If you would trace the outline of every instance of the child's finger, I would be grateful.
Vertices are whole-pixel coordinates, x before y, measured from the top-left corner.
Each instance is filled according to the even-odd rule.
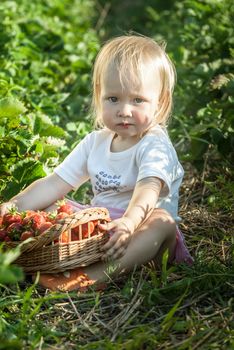
[[[124,257],[124,255],[126,251],[126,247],[122,247],[116,251],[113,255],[113,259],[115,260],[121,258],[123,255]]]
[[[102,258],[104,260],[106,260],[111,259],[109,258],[116,260],[114,259],[119,259],[121,257],[125,254],[126,248],[125,246],[119,246],[115,245],[115,246],[111,248],[104,254]]]
[[[121,251],[127,247],[126,242],[120,239],[121,235],[117,234],[115,235],[113,235],[105,245],[104,245],[102,250],[105,252],[104,255],[104,257],[113,256],[117,253],[115,252]]]
[[[98,224],[98,228],[100,228],[102,230],[107,231],[108,229],[108,224]]]
[[[98,226],[99,228],[105,231],[109,231],[112,230],[115,225],[113,224],[115,223],[110,222],[112,223],[100,224],[102,223],[98,224]]]
[[[116,251],[112,249],[109,250],[109,251],[102,256],[102,260],[106,261],[111,260],[115,259],[113,258],[116,254]],[[118,257],[118,254],[117,255]]]
[[[110,238],[107,242],[102,248],[103,251],[107,251],[114,246],[118,238],[119,237],[114,237],[116,236],[112,234],[110,237]]]

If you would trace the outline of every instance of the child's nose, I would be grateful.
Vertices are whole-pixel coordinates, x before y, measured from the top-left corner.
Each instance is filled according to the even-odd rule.
[[[118,116],[121,117],[131,117],[132,115],[131,105],[126,103],[124,104],[122,104],[118,112],[117,113]]]

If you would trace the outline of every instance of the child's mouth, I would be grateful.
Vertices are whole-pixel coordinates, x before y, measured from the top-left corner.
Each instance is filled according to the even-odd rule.
[[[124,123],[119,123],[118,126],[122,127],[127,129],[128,128],[132,125],[128,123],[126,123],[122,122]]]

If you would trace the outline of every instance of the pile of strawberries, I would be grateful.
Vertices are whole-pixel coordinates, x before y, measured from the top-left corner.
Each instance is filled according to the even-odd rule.
[[[0,217],[0,242],[23,241],[31,237],[37,236],[43,233],[60,220],[73,213],[73,209],[71,205],[67,202],[63,201],[64,202],[58,202],[58,207],[55,212],[35,211],[29,210],[19,213],[14,209]],[[101,231],[98,227],[98,221],[96,220],[82,225],[82,234],[81,234],[78,226],[72,229],[70,235],[68,231],[63,232],[60,239],[61,243],[68,243],[71,241],[75,241],[79,240],[81,235],[82,235],[82,239],[88,238],[88,233],[92,236]]]

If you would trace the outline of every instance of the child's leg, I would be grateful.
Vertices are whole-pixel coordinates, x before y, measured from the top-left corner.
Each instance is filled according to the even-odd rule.
[[[170,215],[164,209],[155,209],[155,210],[149,219],[141,226],[139,230],[135,232],[131,240],[124,256],[114,262],[106,263],[101,262],[88,266],[84,270],[91,279],[100,281],[108,279],[108,273],[115,266],[116,270],[110,274],[113,276],[132,270],[135,266],[139,266],[154,259],[160,262],[164,252],[168,249],[169,251],[169,256],[173,256],[176,242],[176,226]]]
[[[87,285],[102,282],[108,280],[109,276],[115,276],[133,269],[135,266],[139,266],[153,259],[160,261],[164,251],[168,248],[170,256],[173,256],[176,242],[176,226],[170,215],[164,209],[155,209],[149,219],[141,226],[139,230],[135,232],[131,240],[124,256],[114,262],[107,263],[105,262],[99,262],[83,268],[74,270],[63,274],[50,275],[42,274],[39,283],[43,284],[43,286],[54,290],[58,289],[67,290],[73,290],[83,288],[85,284],[85,276],[87,279]]]

